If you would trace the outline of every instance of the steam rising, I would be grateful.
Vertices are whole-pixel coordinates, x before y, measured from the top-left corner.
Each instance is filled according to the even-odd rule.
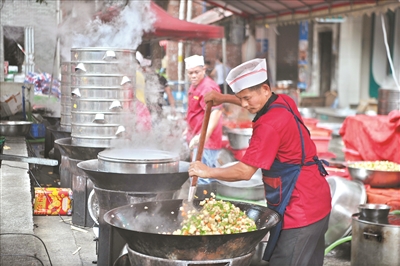
[[[65,1],[65,9],[67,14],[64,18],[59,30],[59,35],[62,39],[62,56],[64,60],[70,61],[70,52],[71,48],[86,47],[111,47],[135,49],[140,45],[144,32],[151,32],[153,29],[153,24],[156,19],[155,14],[151,12],[149,0],[141,0],[139,1],[130,1],[125,5],[126,1],[114,1],[112,6],[106,4],[110,1],[88,1],[84,2],[76,1]]]
[[[59,34],[62,44],[61,53],[63,61],[71,61],[71,48],[106,47],[136,50],[142,42],[143,33],[153,31],[153,24],[157,18],[151,10],[150,0],[118,1],[63,1],[65,13],[59,28]],[[144,129],[140,121],[143,120],[136,108],[141,103],[135,100],[132,104],[128,121],[122,121],[126,131],[117,139],[110,144],[115,148],[155,149],[166,150],[178,153],[183,157],[187,156],[181,154],[182,146],[182,133],[185,127],[181,120],[169,121],[165,116],[159,117],[153,111],[151,120],[152,128],[150,132]],[[145,91],[148,108],[156,106],[160,92],[160,84],[157,76],[154,72],[146,71],[146,86]],[[135,68],[128,68],[129,62],[121,62],[121,72],[128,76],[134,75]]]

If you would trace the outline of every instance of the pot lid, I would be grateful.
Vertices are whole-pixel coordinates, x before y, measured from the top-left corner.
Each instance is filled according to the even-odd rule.
[[[145,149],[138,149],[123,148],[119,149],[108,149],[98,153],[98,158],[106,160],[114,160],[138,162],[138,161],[145,162],[155,161],[160,162],[166,162],[175,161],[179,160],[179,156],[177,153],[169,152],[161,150]]]

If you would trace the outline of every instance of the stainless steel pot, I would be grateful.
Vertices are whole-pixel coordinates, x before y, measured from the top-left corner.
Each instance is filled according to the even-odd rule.
[[[252,135],[252,128],[226,128],[226,132],[228,137],[229,143],[232,149],[239,150],[248,148],[250,139]]]
[[[395,266],[400,265],[400,215],[389,215],[387,218],[388,223],[376,223],[367,221],[360,218],[359,213],[355,213],[352,217],[352,230],[351,253],[351,266],[377,266],[375,265],[383,266]]]
[[[329,246],[337,240],[348,235],[351,230],[352,214],[358,212],[358,206],[365,203],[367,199],[365,188],[361,182],[348,180],[344,178],[336,176],[331,176],[326,179],[330,186],[330,190],[332,197],[332,208],[327,231],[325,235],[325,246]]]
[[[98,169],[105,172],[124,173],[174,173],[179,171],[179,155],[174,153],[160,150],[140,149],[134,149],[125,148],[121,149],[111,149],[102,151],[98,155]]]

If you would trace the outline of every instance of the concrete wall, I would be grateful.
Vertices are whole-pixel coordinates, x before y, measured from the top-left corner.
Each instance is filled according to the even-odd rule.
[[[361,66],[362,60],[362,33],[363,26],[362,21],[362,17],[348,17],[345,22],[342,23],[341,27],[339,47],[338,81],[339,106],[342,108],[350,107],[351,104],[358,104],[360,99],[360,87],[362,76]]]
[[[57,27],[57,0],[46,1],[48,4],[42,4],[36,3],[36,0],[28,0],[8,1],[2,1],[1,15],[0,26],[12,26],[25,27],[29,26],[34,28],[34,40],[35,72],[43,72],[52,73],[56,43]],[[3,66],[4,60],[3,33],[3,27],[0,27],[0,66]],[[0,71],[0,81],[4,81],[4,75],[3,71]]]

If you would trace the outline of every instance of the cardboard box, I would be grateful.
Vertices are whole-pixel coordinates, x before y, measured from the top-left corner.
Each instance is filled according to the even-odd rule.
[[[69,188],[40,187],[40,188],[36,187],[35,190],[34,211],[34,215],[72,215],[72,203],[71,205],[72,197],[72,190]]]
[[[22,111],[22,97],[20,92],[17,93],[10,96],[5,95],[0,98],[0,113],[2,117],[7,117],[15,114]]]

